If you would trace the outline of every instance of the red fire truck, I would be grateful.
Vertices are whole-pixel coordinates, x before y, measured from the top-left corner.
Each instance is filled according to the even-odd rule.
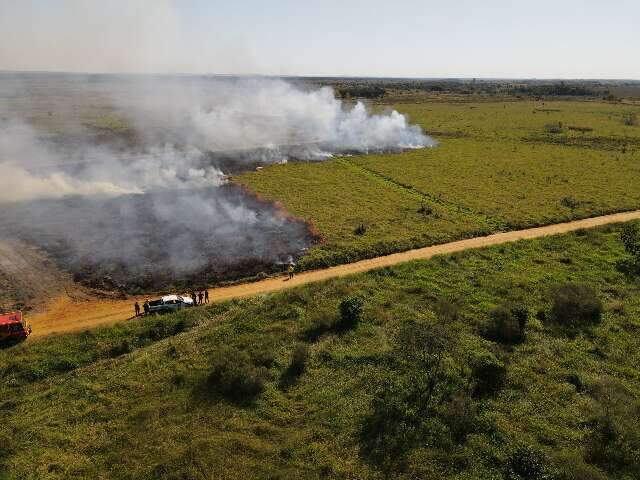
[[[16,343],[26,339],[31,333],[31,327],[23,319],[22,312],[17,311],[5,314],[0,314],[0,343]]]

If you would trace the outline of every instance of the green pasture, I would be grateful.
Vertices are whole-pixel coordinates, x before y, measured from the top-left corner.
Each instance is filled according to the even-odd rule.
[[[601,229],[461,253],[298,288],[287,292],[201,308],[155,319],[134,320],[124,325],[33,341],[0,352],[0,479],[109,479],[362,478],[593,480],[637,478],[640,473],[640,321],[640,284],[622,268],[626,258],[618,225]],[[403,384],[408,393],[424,374],[407,355],[417,346],[402,333],[408,328],[446,346],[440,360],[437,401],[430,416],[416,416],[395,387]],[[592,289],[603,310],[601,322],[565,328],[550,316],[553,291],[568,282]],[[512,344],[486,335],[498,306],[516,304],[528,314],[524,340]],[[363,308],[355,323],[340,324],[342,299],[363,298]],[[395,433],[372,444],[372,439],[387,428]],[[391,422],[380,424],[379,409]]]
[[[438,147],[399,153],[338,158],[322,163],[295,163],[273,166],[234,178],[266,198],[281,202],[289,212],[312,222],[324,238],[324,243],[311,249],[302,262],[303,267],[316,267],[491,232],[546,224],[640,208],[640,126],[636,123],[640,108],[618,103],[550,101],[541,102],[513,102],[401,104],[396,107],[438,140]]]

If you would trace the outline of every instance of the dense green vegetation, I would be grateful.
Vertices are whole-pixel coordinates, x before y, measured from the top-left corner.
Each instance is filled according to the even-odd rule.
[[[640,128],[629,121],[640,109],[631,105],[593,102],[523,102],[401,104],[396,106],[439,141],[438,147],[400,153],[339,158],[323,163],[296,163],[274,166],[236,177],[236,181],[243,183],[267,198],[280,201],[294,215],[310,220],[324,237],[325,243],[312,249],[302,261],[302,267],[316,267],[501,230],[527,227],[640,208]]]
[[[0,478],[375,478],[476,479],[631,479],[640,476],[640,282],[627,267],[634,254],[631,227],[616,226],[440,257],[257,298],[207,307],[155,320],[136,320],[120,326],[80,334],[48,338],[0,351]]]

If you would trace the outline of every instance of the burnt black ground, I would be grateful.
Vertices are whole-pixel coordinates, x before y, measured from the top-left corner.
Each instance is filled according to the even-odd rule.
[[[76,196],[55,200],[44,200],[3,206],[0,215],[3,231],[42,248],[56,259],[59,266],[73,274],[75,280],[95,288],[116,289],[132,293],[208,285],[221,281],[279,270],[281,263],[297,257],[315,241],[306,223],[287,217],[272,204],[263,202],[239,187],[232,185],[193,190],[161,190],[139,195],[126,195],[113,198]]]

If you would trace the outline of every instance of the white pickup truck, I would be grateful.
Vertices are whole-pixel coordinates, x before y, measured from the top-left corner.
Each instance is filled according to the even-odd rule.
[[[149,302],[149,313],[167,313],[179,310],[184,308],[193,306],[193,300],[190,298],[177,295],[168,295]]]

